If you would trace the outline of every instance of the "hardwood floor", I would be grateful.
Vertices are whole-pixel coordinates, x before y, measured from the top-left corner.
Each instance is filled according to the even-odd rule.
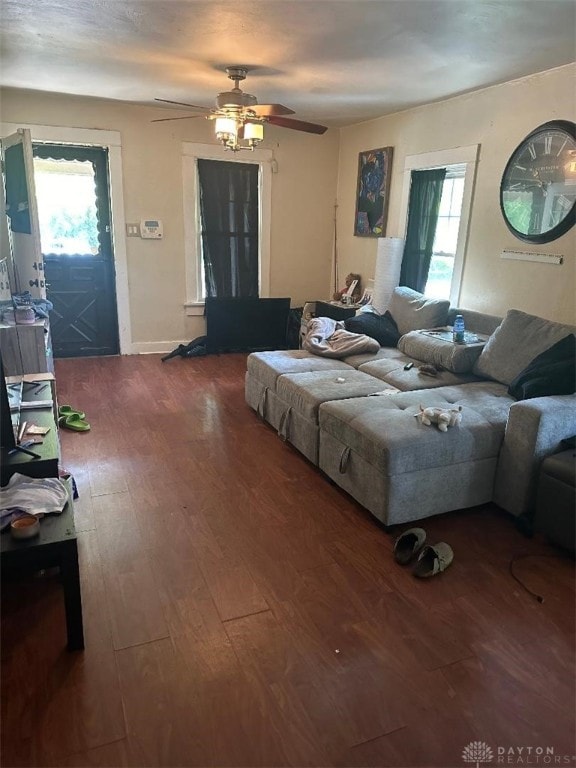
[[[86,652],[66,652],[63,603],[56,575],[46,574],[3,584],[2,661],[2,766],[366,766],[446,768],[466,766],[461,753],[470,742],[486,742],[498,762],[508,765],[574,765],[575,687],[574,561],[540,538],[524,539],[508,516],[490,505],[423,521],[430,542],[447,541],[455,551],[454,565],[440,577],[420,581],[392,560],[393,535],[383,531],[371,516],[279,438],[243,403],[244,354],[160,362],[159,356],[61,360],[56,365],[59,401],[85,410],[93,429],[88,433],[62,432],[63,465],[73,473],[81,493],[76,505],[86,642]],[[509,562],[518,554],[537,555],[516,561],[515,573],[545,600],[541,605],[509,575]],[[535,753],[539,747],[555,751],[551,761]]]

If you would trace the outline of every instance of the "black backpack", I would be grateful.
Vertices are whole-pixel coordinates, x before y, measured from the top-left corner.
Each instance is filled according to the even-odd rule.
[[[197,337],[186,345],[181,344],[166,356],[162,357],[162,363],[174,357],[179,356],[183,358],[188,358],[192,357],[203,356],[207,354],[206,341],[207,343],[207,335]]]

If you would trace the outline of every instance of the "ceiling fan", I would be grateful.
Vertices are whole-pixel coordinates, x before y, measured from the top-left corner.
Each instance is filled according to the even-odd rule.
[[[253,149],[263,138],[263,123],[268,123],[281,127],[316,134],[324,134],[328,127],[317,124],[288,118],[294,111],[280,104],[258,104],[256,97],[241,90],[238,84],[247,77],[248,69],[242,66],[231,66],[226,68],[227,75],[234,83],[234,89],[217,94],[215,109],[186,103],[157,98],[156,101],[177,105],[200,111],[201,114],[182,117],[156,119],[151,122],[161,122],[173,120],[189,119],[203,116],[216,122],[216,135],[226,148],[236,152],[242,149]],[[247,144],[240,144],[240,140],[245,140]]]

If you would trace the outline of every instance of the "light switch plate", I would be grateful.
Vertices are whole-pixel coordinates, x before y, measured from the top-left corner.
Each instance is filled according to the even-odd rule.
[[[129,237],[140,237],[140,225],[137,223],[126,223],[126,235]]]

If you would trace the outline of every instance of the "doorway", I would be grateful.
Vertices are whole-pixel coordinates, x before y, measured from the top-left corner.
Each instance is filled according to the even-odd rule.
[[[119,345],[115,278],[110,221],[110,201],[108,177],[108,148],[76,146],[43,143],[33,145],[34,173],[47,294],[54,307],[50,316],[54,357],[114,355],[119,353]]]

